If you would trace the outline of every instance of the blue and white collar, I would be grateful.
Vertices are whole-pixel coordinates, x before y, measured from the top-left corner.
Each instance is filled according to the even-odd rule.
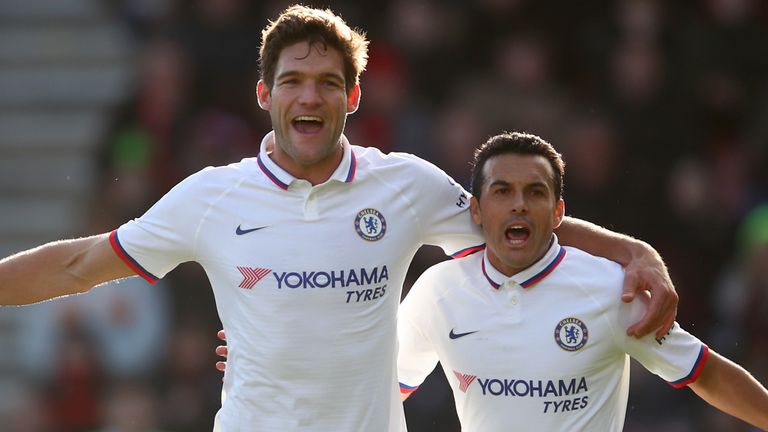
[[[542,280],[552,272],[560,263],[566,255],[566,251],[558,242],[557,236],[553,234],[551,245],[543,257],[531,266],[520,272],[510,277],[506,276],[495,268],[489,261],[487,247],[484,252],[481,265],[483,273],[491,286],[497,290],[505,281],[510,280],[525,288],[529,288]]]
[[[274,162],[268,155],[267,149],[269,145],[274,145],[274,131],[271,131],[262,139],[259,153],[257,157],[257,161],[258,165],[262,171],[275,185],[284,190],[287,190],[291,183],[298,178],[290,174]],[[341,138],[343,149],[343,156],[339,165],[329,179],[332,180],[348,183],[353,181],[356,173],[357,163],[353,150],[346,137],[342,134]]]

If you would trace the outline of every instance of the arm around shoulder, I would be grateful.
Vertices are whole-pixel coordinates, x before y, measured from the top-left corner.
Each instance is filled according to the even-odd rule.
[[[768,390],[747,371],[737,364],[711,350],[698,379],[688,386],[700,397],[713,406],[724,412],[764,430],[768,430]]]
[[[109,233],[77,239],[52,242],[11,256],[0,261],[0,305],[19,305],[32,304],[59,297],[85,292],[97,285],[112,280],[131,276],[135,274],[113,250],[109,240]]]
[[[619,263],[625,268],[625,276],[622,301],[631,302],[639,292],[650,291],[651,299],[648,311],[642,319],[627,330],[628,335],[640,337],[654,331],[657,339],[663,337],[671,327],[675,319],[678,297],[665,264],[656,250],[647,243],[629,236],[617,233],[583,220],[567,217],[556,231],[561,244],[577,247],[591,254],[603,257]]]

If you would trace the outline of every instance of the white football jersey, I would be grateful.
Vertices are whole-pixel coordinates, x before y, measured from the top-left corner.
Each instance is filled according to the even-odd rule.
[[[624,273],[618,264],[571,247],[561,247],[553,235],[553,243],[544,257],[523,272],[508,278],[492,267],[485,253],[477,253],[468,257],[438,264],[425,272],[411,289],[399,311],[399,376],[402,392],[407,393],[415,390],[440,361],[452,389],[463,431],[486,432],[516,430],[554,431],[622,431],[629,388],[629,357],[637,359],[644,367],[679,388],[696,380],[708,352],[707,346],[675,324],[670,333],[658,343],[651,335],[638,339],[626,336],[626,328],[640,319],[647,306],[640,300],[627,304],[620,300]]]
[[[226,334],[229,353],[223,388],[222,407],[217,416],[215,429],[225,431],[399,431],[405,428],[396,375],[396,317],[403,282],[412,257],[422,244],[440,245],[449,255],[483,242],[468,213],[468,193],[434,165],[409,154],[384,154],[376,149],[352,146],[343,138],[344,155],[341,163],[328,182],[314,186],[285,172],[270,159],[265,150],[272,134],[265,136],[259,156],[223,167],[207,168],[182,181],[142,216],[118,228],[111,237],[115,250],[140,275],[152,282],[186,260],[200,263],[209,277]]]

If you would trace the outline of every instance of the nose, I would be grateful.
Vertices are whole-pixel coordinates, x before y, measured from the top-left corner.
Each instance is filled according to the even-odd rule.
[[[526,213],[528,209],[527,206],[527,202],[524,193],[520,192],[516,192],[511,194],[509,204],[511,213]]]
[[[317,104],[321,101],[320,90],[318,84],[312,81],[306,81],[302,87],[299,97],[299,102],[304,105],[312,105]]]

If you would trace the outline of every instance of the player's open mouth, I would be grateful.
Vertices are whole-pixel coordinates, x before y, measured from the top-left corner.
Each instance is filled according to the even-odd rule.
[[[515,223],[507,226],[505,230],[505,237],[509,243],[515,246],[524,245],[530,236],[530,228],[523,224],[519,224]]]
[[[292,124],[295,130],[300,133],[305,134],[310,134],[319,132],[323,126],[323,119],[317,116],[312,116],[305,115],[296,117],[292,120]]]

